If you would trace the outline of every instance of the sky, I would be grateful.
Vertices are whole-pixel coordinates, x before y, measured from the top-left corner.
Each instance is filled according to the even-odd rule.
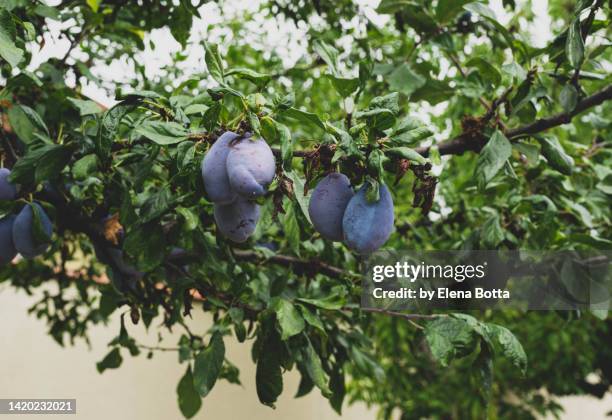
[[[179,64],[187,78],[189,74],[200,73],[205,69],[204,60],[204,52],[198,41],[205,39],[213,40],[232,33],[222,26],[224,16],[239,16],[247,12],[253,16],[252,20],[246,23],[246,29],[256,35],[253,39],[262,40],[262,51],[275,51],[282,59],[288,69],[307,53],[306,33],[308,28],[304,25],[297,27],[293,21],[275,21],[258,12],[262,0],[224,0],[222,6],[213,2],[205,3],[199,10],[202,17],[194,20],[190,42],[186,49],[187,60]],[[172,36],[168,28],[161,28],[145,34],[145,50],[138,53],[136,59],[145,65],[145,73],[147,77],[152,78],[159,74],[164,67],[172,63],[171,56],[181,50],[181,46]],[[62,24],[48,19],[49,31],[45,37],[44,45],[41,50],[38,43],[31,44],[30,48],[34,54],[28,70],[34,70],[51,58],[62,58],[69,49],[70,43],[66,38],[61,36]],[[552,38],[550,18],[547,13],[548,0],[532,1],[536,22],[528,28],[532,45],[543,46]],[[109,83],[126,82],[134,78],[136,74],[126,58],[114,60],[110,65],[103,64],[94,66],[91,70],[100,79]],[[82,94],[107,106],[112,106],[115,102],[114,98],[103,88],[90,82],[82,86]],[[380,0],[355,0],[363,12],[375,25],[384,26],[388,21],[390,16],[377,14],[375,10]],[[502,0],[490,0],[489,5],[503,25],[507,23],[512,16],[503,9]],[[423,113],[439,113],[443,111],[444,104],[435,108],[424,107]],[[339,39],[338,43],[340,47],[350,44],[351,39]],[[57,5],[61,0],[45,0],[48,5]],[[77,58],[84,53],[74,50],[71,57]],[[67,82],[73,86],[77,83],[73,78]],[[321,25],[315,18],[310,25]],[[177,86],[182,80],[176,80]],[[70,22],[63,24],[70,26]]]

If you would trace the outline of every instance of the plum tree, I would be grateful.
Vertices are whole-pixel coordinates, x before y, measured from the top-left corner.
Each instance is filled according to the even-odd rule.
[[[12,231],[13,241],[16,249],[24,258],[32,258],[45,252],[49,245],[52,232],[52,223],[40,205],[36,202],[25,205],[15,219]],[[34,229],[34,212],[33,207],[35,207],[39,216],[40,225],[45,236],[47,237],[48,241],[40,241],[35,238]]]
[[[231,190],[227,169],[227,157],[230,150],[230,143],[240,135],[228,131],[221,135],[209,149],[201,163],[201,171],[205,189],[211,201],[222,204],[226,204],[235,200],[236,196],[235,192]]]
[[[532,47],[533,2],[504,1],[489,10],[486,2],[381,0],[365,14],[357,0],[298,2],[263,0],[256,23],[250,11],[226,13],[206,30],[206,41],[189,29],[203,11],[192,1],[147,0],[147,14],[136,1],[47,1],[42,8],[23,1],[0,1],[0,165],[9,169],[19,197],[36,202],[54,214],[54,248],[35,260],[19,259],[0,267],[0,282],[29,290],[42,285],[51,294],[35,308],[59,343],[88,336],[88,325],[130,312],[148,326],[186,329],[175,347],[186,371],[176,391],[183,415],[193,417],[216,379],[238,382],[240,378],[221,348],[230,334],[252,342],[259,401],[273,407],[282,391],[282,373],[294,366],[302,376],[299,396],[317,386],[339,413],[347,399],[381,405],[381,418],[485,418],[489,412],[510,418],[526,418],[526,412],[543,414],[557,404],[538,392],[576,391],[576,372],[567,365],[552,383],[540,379],[537,368],[542,357],[560,352],[533,350],[532,381],[507,381],[511,366],[523,370],[522,347],[507,330],[521,325],[501,311],[478,315],[477,323],[449,314],[372,311],[358,305],[365,255],[383,245],[388,250],[460,249],[610,249],[610,142],[612,87],[606,65],[610,60],[610,3],[603,0],[549,0],[550,30],[543,45]],[[179,42],[163,69],[150,74],[142,63],[154,46],[143,51],[142,36],[159,29]],[[57,20],[61,36],[72,41],[62,59],[47,59],[29,45],[49,37],[49,20]],[[125,327],[98,369],[112,369],[141,346]],[[280,46],[263,31],[248,30],[254,23],[280,27],[291,21],[303,30],[287,33]],[[611,323],[598,323],[586,307],[576,322],[609,341]],[[186,328],[189,311],[201,307],[215,322],[207,331]],[[604,346],[597,346],[581,361],[580,378],[600,370],[588,360],[611,360]],[[333,171],[344,173],[358,187],[364,179],[371,188],[351,195],[345,179],[316,184]],[[100,232],[101,217],[117,210],[126,238],[116,230]],[[508,368],[502,375],[491,372],[492,360],[508,354]],[[17,214],[22,202],[2,200],[0,215]],[[119,60],[129,67],[119,83],[108,70]],[[109,105],[106,109],[86,96],[94,84]],[[525,333],[526,344],[547,328],[531,317],[535,334]],[[461,371],[447,381],[451,359],[461,359]],[[193,54],[203,55],[198,73],[184,59]],[[33,240],[43,238],[37,217],[31,227]],[[514,408],[503,402],[510,392],[522,400]],[[111,285],[88,280],[108,273]],[[558,342],[579,342],[582,335],[573,333]],[[473,347],[451,337],[468,335]],[[603,384],[612,383],[612,373],[600,376]],[[78,279],[73,277],[72,263],[79,263]],[[392,200],[384,184],[393,185]],[[495,17],[503,9],[503,22]]]
[[[349,180],[344,174],[338,173],[331,173],[322,179],[315,188],[310,199],[308,209],[311,220],[315,229],[325,238],[330,240],[339,241],[343,240],[343,232],[342,221],[346,208],[354,193]]]
[[[227,156],[227,172],[232,190],[239,194],[245,198],[254,198],[262,196],[266,193],[268,185],[272,182],[275,172],[275,158],[268,144],[262,139],[242,138],[231,145],[230,150]]]
[[[251,236],[255,229],[260,216],[260,206],[253,202],[242,199],[238,199],[231,204],[221,204],[215,203],[214,208],[214,217],[217,224],[218,228],[222,235],[235,242],[240,243],[245,241]]]
[[[14,199],[17,193],[16,187],[8,180],[8,176],[10,175],[11,171],[6,168],[0,168],[0,200],[10,200]]]
[[[14,215],[10,215],[1,219],[0,220],[0,264],[6,264],[13,260],[17,253],[13,240],[12,235],[12,230],[14,222],[16,217]]]
[[[343,224],[344,238],[346,245],[360,254],[368,254],[373,252],[382,246],[387,240],[392,232],[394,223],[393,201],[390,193],[388,189],[385,185],[380,185],[379,192],[380,197],[378,201],[374,202],[369,202],[367,196],[368,184],[365,184],[349,202],[343,217]]]

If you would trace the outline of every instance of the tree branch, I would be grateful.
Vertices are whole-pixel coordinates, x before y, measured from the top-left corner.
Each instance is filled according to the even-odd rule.
[[[569,123],[573,117],[583,112],[608,100],[612,99],[612,84],[590,96],[585,98],[578,103],[573,111],[559,114],[550,117],[537,120],[533,123],[510,130],[506,133],[508,137],[516,137],[520,135],[538,133],[557,126]]]

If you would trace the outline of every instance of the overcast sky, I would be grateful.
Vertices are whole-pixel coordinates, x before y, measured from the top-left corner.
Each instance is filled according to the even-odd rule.
[[[254,18],[245,24],[247,29],[254,34],[253,40],[258,40],[263,51],[275,51],[282,59],[285,66],[290,67],[307,52],[306,35],[307,29],[306,25],[298,27],[291,21],[277,22],[258,12],[261,0],[225,0],[222,7],[212,1],[200,7],[201,18],[194,19],[190,41],[186,51],[188,59],[178,65],[184,70],[186,79],[190,74],[200,73],[205,69],[203,51],[198,41],[205,39],[214,40],[231,33],[222,24],[224,20],[223,16],[240,16],[247,12]],[[163,67],[172,64],[171,56],[182,49],[166,28],[153,30],[145,35],[145,50],[137,53],[136,59],[145,65],[145,73],[150,79],[159,74]],[[65,55],[70,45],[69,41],[60,35],[61,23],[49,20],[50,32],[46,35],[44,47],[40,51],[37,43],[30,46],[33,50],[33,59],[29,69],[34,70],[42,63],[53,57],[60,58]],[[535,24],[530,26],[531,45],[542,46],[552,38],[550,31],[551,23],[547,13],[547,0],[532,1],[536,20]],[[115,60],[109,65],[100,65],[92,67],[92,72],[102,80],[113,83],[127,82],[135,77],[134,69],[125,58]],[[390,18],[386,15],[379,15],[374,11],[380,0],[357,0],[356,2],[367,17],[377,26],[384,26]],[[108,106],[114,104],[114,98],[105,90],[89,82],[82,90],[83,94]],[[489,5],[495,12],[501,23],[507,23],[511,15],[504,11],[501,0],[491,0]],[[57,5],[61,0],[47,0],[48,5]],[[350,43],[350,39],[338,40],[340,46]],[[78,57],[80,52],[74,51],[73,56]],[[321,24],[314,19],[312,25]],[[77,81],[68,80],[73,86]],[[153,41],[154,49],[149,41]]]

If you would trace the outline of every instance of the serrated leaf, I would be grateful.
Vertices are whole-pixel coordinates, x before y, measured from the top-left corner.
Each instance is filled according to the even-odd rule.
[[[189,131],[179,124],[174,122],[154,121],[145,121],[135,129],[135,133],[145,137],[159,145],[172,145],[183,141],[188,138]]]
[[[250,81],[254,84],[260,89],[264,88],[268,84],[271,79],[271,76],[267,74],[257,72],[253,70],[246,68],[232,68],[224,75],[228,76],[232,75],[236,77]]]
[[[209,345],[196,356],[193,371],[193,380],[195,388],[201,397],[205,397],[211,391],[215,384],[218,377],[221,372],[225,355],[225,346],[221,334],[215,331],[210,340]]]
[[[501,349],[505,357],[506,357],[524,374],[527,367],[527,356],[522,346],[516,337],[507,328],[494,324],[487,323],[485,328],[492,337],[492,339]]]
[[[304,361],[305,369],[313,382],[321,391],[324,396],[328,398],[331,396],[331,391],[328,384],[328,378],[322,366],[321,360],[309,340],[308,345],[303,350]]]
[[[394,147],[385,150],[386,153],[416,162],[420,164],[424,164],[428,162],[428,160],[420,154],[414,150],[410,148],[406,147]]]
[[[318,115],[292,107],[283,111],[283,115],[284,115],[302,122],[315,125],[320,128],[324,129],[325,127],[322,121]]]
[[[205,42],[205,62],[209,73],[216,81],[220,83],[224,83],[224,68],[221,56],[220,56],[217,45]]]
[[[573,158],[566,153],[556,137],[552,136],[536,136],[536,138],[540,143],[542,147],[542,154],[547,160],[550,166],[565,175],[571,175],[573,171],[574,162]]]
[[[501,131],[496,130],[480,152],[474,176],[475,176],[479,189],[484,189],[489,181],[497,174],[511,155],[512,149],[510,142]]]
[[[304,320],[300,313],[292,303],[285,299],[276,297],[271,300],[270,307],[275,311],[277,320],[281,331],[281,339],[284,341],[291,337],[296,335],[303,331],[305,324]]]
[[[450,317],[442,317],[428,323],[424,331],[425,337],[431,352],[435,359],[439,361],[442,366],[447,366],[453,358],[467,354],[475,344],[475,340],[474,331],[470,325],[463,320]]]

